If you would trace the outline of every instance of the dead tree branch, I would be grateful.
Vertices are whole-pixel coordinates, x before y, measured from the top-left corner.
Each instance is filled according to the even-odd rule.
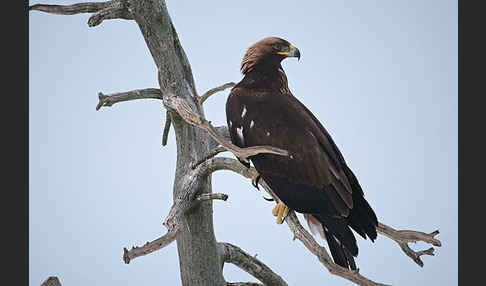
[[[71,15],[83,13],[94,13],[106,8],[109,7],[112,1],[106,2],[95,2],[79,3],[71,5],[59,5],[37,4],[29,6],[29,10],[35,10],[53,14],[64,15]]]
[[[288,284],[277,274],[271,270],[271,269],[256,258],[250,255],[238,247],[229,243],[217,243],[220,250],[222,259],[221,260],[227,263],[231,263],[237,266],[251,275],[260,281],[265,285],[280,286],[288,286]],[[253,285],[251,284],[238,284],[241,285]]]
[[[93,27],[101,24],[103,20],[118,19],[133,20],[133,15],[129,11],[126,6],[125,1],[109,1],[113,3],[105,8],[99,11],[93,15],[88,19],[88,26]]]
[[[220,146],[213,149],[201,159],[191,165],[191,168],[194,169],[202,163],[215,156],[220,153],[227,151],[228,150],[224,147]]]
[[[109,107],[115,104],[115,103],[133,100],[142,99],[158,99],[162,100],[163,98],[162,94],[160,89],[154,88],[148,88],[146,89],[142,89],[134,90],[126,92],[116,93],[106,95],[101,92],[98,93],[99,101],[96,107],[98,111],[102,106]]]
[[[434,256],[434,250],[433,246],[428,249],[419,251],[415,251],[411,249],[408,245],[408,243],[420,241],[431,244],[435,246],[441,247],[441,242],[434,237],[439,233],[439,229],[433,232],[428,234],[423,232],[410,230],[396,230],[382,223],[378,223],[377,232],[393,240],[398,243],[401,248],[405,253],[408,256],[416,263],[423,268],[424,264],[422,260],[421,260],[420,256],[425,255],[429,255]]]
[[[225,201],[228,199],[228,195],[227,194],[217,193],[210,193],[208,194],[203,194],[199,195],[196,199],[198,201],[216,200],[221,200]]]
[[[166,119],[163,133],[162,142],[162,146],[166,146],[168,139],[168,137],[171,125],[171,116],[169,112],[170,111],[166,111]]]
[[[103,20],[114,19],[120,19],[133,20],[133,16],[127,7],[126,0],[112,0],[114,1],[100,2],[95,2],[79,3],[71,5],[58,5],[36,4],[29,7],[29,10],[35,10],[53,14],[64,15],[71,15],[85,13],[95,13],[88,19],[88,26],[93,27],[99,25]]]
[[[151,242],[148,242],[144,245],[140,247],[135,246],[130,249],[124,248],[124,252],[123,259],[127,265],[134,258],[146,255],[163,248],[172,243],[176,239],[177,235],[177,228],[173,228],[175,229],[170,230],[163,236]]]
[[[201,104],[201,105],[212,95],[218,92],[224,91],[225,89],[230,88],[236,85],[234,82],[230,82],[214,88],[213,88],[204,93],[202,96],[198,97],[199,104]]]

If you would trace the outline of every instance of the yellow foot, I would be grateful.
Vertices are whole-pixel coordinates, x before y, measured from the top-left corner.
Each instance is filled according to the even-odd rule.
[[[260,174],[258,172],[254,172],[256,173],[252,176],[252,185],[259,190],[258,183],[260,179]]]
[[[276,221],[277,224],[282,224],[288,214],[289,210],[289,208],[285,205],[281,203],[278,203],[274,208],[271,213],[275,216],[277,216]]]

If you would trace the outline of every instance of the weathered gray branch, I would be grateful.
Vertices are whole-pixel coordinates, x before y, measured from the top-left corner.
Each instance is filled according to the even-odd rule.
[[[222,152],[228,151],[225,147],[219,146],[209,151],[203,158],[192,164],[191,163],[191,168],[194,169],[202,163]]]
[[[404,252],[409,257],[420,266],[423,267],[424,265],[423,261],[421,260],[420,256],[425,255],[429,255],[434,256],[434,250],[433,246],[428,249],[419,251],[415,251],[411,249],[407,244],[413,242],[421,241],[440,247],[442,243],[434,237],[439,233],[439,229],[433,232],[428,234],[423,232],[410,230],[396,230],[391,227],[386,225],[382,223],[379,223],[377,229],[378,233],[388,237],[398,243],[401,248]]]
[[[133,15],[129,11],[126,6],[126,1],[111,1],[111,5],[99,11],[93,15],[88,19],[88,26],[93,27],[99,25],[103,20],[118,19],[133,20]]]
[[[97,12],[110,6],[112,1],[106,2],[95,2],[79,3],[71,5],[59,5],[37,4],[29,6],[29,10],[35,10],[53,14],[66,15],[71,15],[83,13],[92,13]]]
[[[71,5],[58,5],[36,4],[29,7],[29,10],[35,10],[53,14],[66,15],[71,15],[83,13],[95,13],[88,19],[88,26],[93,27],[99,25],[103,20],[114,19],[121,19],[132,20],[133,16],[127,8],[127,0],[112,0],[114,1],[78,3]]]
[[[209,193],[207,194],[202,194],[198,196],[197,196],[196,200],[198,201],[215,200],[221,200],[225,201],[228,199],[228,195],[227,194],[217,193]]]
[[[434,237],[440,232],[437,230],[428,234],[423,232],[410,230],[396,230],[391,227],[386,225],[382,223],[379,223],[377,229],[379,233],[392,239],[398,243],[402,242],[403,243],[407,243],[421,241],[440,247],[442,243]]]
[[[224,91],[225,89],[230,88],[236,85],[234,82],[230,82],[214,88],[213,88],[204,93],[201,97],[198,98],[200,104],[202,104],[212,95],[218,92]]]
[[[177,228],[172,228],[174,229],[169,230],[165,235],[151,242],[148,242],[144,245],[140,247],[134,246],[129,250],[125,247],[124,249],[123,261],[127,264],[134,258],[146,255],[163,248],[171,243],[176,239],[177,235]]]
[[[166,146],[168,139],[168,137],[171,125],[171,116],[169,111],[166,111],[166,119],[163,133],[162,142],[162,146]]]
[[[220,250],[222,259],[221,260],[227,263],[231,263],[237,266],[251,275],[260,281],[265,285],[278,286],[286,286],[288,285],[279,275],[274,272],[267,266],[256,258],[250,255],[238,247],[229,243],[217,243]],[[252,285],[250,284],[239,284],[242,285]]]
[[[106,95],[101,92],[98,93],[99,101],[95,109],[98,110],[103,106],[108,107],[114,105],[115,103],[133,100],[142,99],[158,99],[162,100],[163,98],[162,94],[160,89],[154,88],[149,88],[143,89],[134,90],[126,92],[116,93]]]

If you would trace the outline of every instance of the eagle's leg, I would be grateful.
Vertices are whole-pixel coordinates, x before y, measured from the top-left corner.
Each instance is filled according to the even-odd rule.
[[[252,176],[252,185],[259,190],[258,183],[261,177],[259,173],[258,172],[254,172],[256,173]]]
[[[277,224],[282,224],[288,214],[289,210],[289,209],[286,205],[282,203],[278,203],[274,208],[271,213],[275,216],[277,216],[276,221]]]

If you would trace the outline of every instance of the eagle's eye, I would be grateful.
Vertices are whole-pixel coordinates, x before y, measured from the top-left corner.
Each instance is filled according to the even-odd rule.
[[[273,48],[278,52],[288,52],[289,50],[289,46],[286,45],[281,43],[277,43],[273,45]]]

